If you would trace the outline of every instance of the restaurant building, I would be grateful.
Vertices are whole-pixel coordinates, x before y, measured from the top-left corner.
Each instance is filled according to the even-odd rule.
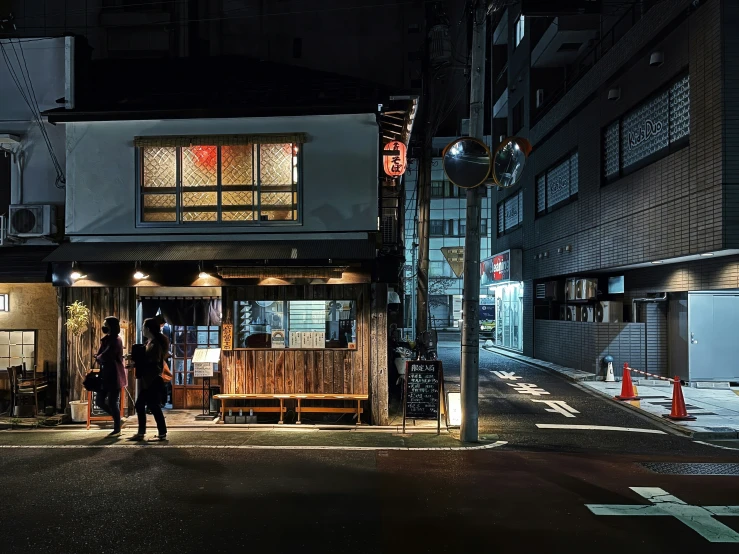
[[[125,62],[91,64],[89,82],[76,108],[49,111],[49,121],[66,124],[67,170],[65,242],[47,258],[64,307],[78,300],[91,310],[91,323],[79,347],[90,353],[100,339],[102,318],[112,314],[120,318],[126,350],[139,341],[143,319],[162,314],[172,345],[172,407],[186,409],[202,407],[203,387],[192,360],[195,348],[222,348],[211,386],[223,394],[323,394],[363,396],[364,422],[386,424],[388,399],[387,340],[392,309],[387,307],[402,267],[402,203],[398,180],[384,174],[382,152],[391,140],[407,144],[416,110],[415,97],[395,96],[375,85],[343,77],[239,59],[209,59],[214,80],[200,85],[186,82],[188,60],[172,61],[165,67],[139,61],[127,68]],[[79,396],[71,338],[65,335],[67,369],[63,404]]]

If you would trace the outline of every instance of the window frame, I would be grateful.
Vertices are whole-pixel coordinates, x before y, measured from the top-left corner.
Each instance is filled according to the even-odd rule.
[[[261,215],[261,183],[256,183],[254,191],[255,196],[254,207],[257,216],[255,220],[222,221],[222,194],[224,190],[222,182],[222,145],[202,144],[195,144],[191,146],[212,146],[217,148],[217,219],[212,221],[181,221],[182,193],[185,192],[182,183],[182,146],[174,146],[177,152],[176,157],[176,177],[175,194],[176,198],[175,211],[176,217],[174,221],[144,221],[144,205],[143,198],[145,194],[143,190],[144,174],[143,151],[151,146],[134,146],[136,181],[135,192],[136,219],[135,224],[136,228],[160,228],[185,229],[215,227],[252,227],[256,228],[278,226],[301,226],[303,222],[303,143],[286,143],[255,143],[257,154],[254,158],[258,173],[262,146],[273,144],[291,144],[298,147],[297,158],[297,181],[294,192],[298,196],[294,208],[297,212],[297,218],[293,220],[261,220],[257,218]]]
[[[496,229],[497,237],[502,237],[522,227],[524,218],[523,213],[524,206],[523,199],[523,189],[519,188],[517,192],[508,196],[496,204]],[[505,225],[505,203],[517,196],[519,197],[518,203],[519,207],[519,220],[517,224],[507,229]],[[499,224],[500,207],[503,206],[503,229],[501,232]]]
[[[668,141],[668,146],[645,157],[626,168],[622,167],[624,152],[622,147],[623,127],[624,119],[665,92],[669,93],[673,86],[686,77],[690,78],[690,73],[682,70],[678,75],[646,97],[616,118],[609,121],[600,128],[600,157],[599,170],[601,186],[609,185],[654,163],[690,145],[690,132],[686,135],[673,142]],[[605,173],[605,166],[606,160],[605,153],[606,133],[613,124],[617,124],[618,168],[618,172],[608,178]],[[669,95],[667,103],[668,109],[667,119],[668,123],[668,137],[671,130],[669,126],[671,105]]]
[[[571,164],[573,156],[578,155],[578,172],[579,170],[579,152],[577,149],[570,152],[553,163],[546,169],[542,172],[536,175],[534,181],[534,210],[536,218],[545,216],[555,211],[560,208],[578,200],[579,196],[579,174],[578,177],[578,191],[572,194],[572,169]],[[570,193],[567,198],[551,206],[547,206],[548,188],[548,174],[556,167],[568,160],[570,161],[570,178],[569,185]],[[545,180],[544,194],[545,192],[544,203],[545,208],[542,212],[538,210],[539,193],[538,186],[538,179],[543,176]]]
[[[36,370],[39,363],[38,352],[38,342],[39,338],[38,329],[21,329],[14,328],[10,329],[4,329],[0,330],[0,333],[7,333],[10,340],[10,334],[15,332],[26,333],[33,333],[33,367],[30,368],[26,367],[24,371],[29,371]],[[13,358],[20,360],[20,365],[24,364],[25,357],[15,358],[9,355],[7,359],[8,360],[8,366],[0,367],[0,372],[7,372],[7,367],[18,365],[12,363]],[[20,347],[27,346],[27,345],[23,339]],[[8,347],[12,346],[9,341]],[[3,357],[2,360],[7,358]]]

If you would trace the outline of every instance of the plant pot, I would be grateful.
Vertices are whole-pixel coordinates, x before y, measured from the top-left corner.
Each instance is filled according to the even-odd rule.
[[[70,407],[72,421],[78,423],[87,421],[88,401],[72,401],[69,403]]]

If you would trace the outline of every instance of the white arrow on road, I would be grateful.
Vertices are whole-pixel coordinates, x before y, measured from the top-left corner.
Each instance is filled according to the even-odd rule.
[[[579,414],[580,412],[569,406],[566,401],[550,400],[540,400],[532,399],[533,402],[540,403],[544,403],[551,407],[546,409],[547,412],[563,414],[566,417],[574,418],[576,416],[572,414]]]
[[[713,516],[739,516],[739,506],[692,506],[671,495],[661,488],[649,487],[630,487],[633,491],[650,501],[652,505],[632,505],[586,504],[587,508],[596,515],[617,516],[673,516],[711,542],[730,543],[739,543],[739,534],[730,528],[715,520]]]
[[[512,380],[514,381],[523,378],[520,376],[516,376],[514,372],[498,371],[492,371],[495,375],[501,379],[506,380]]]

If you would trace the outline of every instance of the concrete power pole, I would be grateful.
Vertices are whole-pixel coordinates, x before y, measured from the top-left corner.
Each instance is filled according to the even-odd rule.
[[[478,442],[479,335],[479,316],[480,256],[481,240],[480,236],[482,199],[479,187],[467,190],[466,205],[466,225],[463,278],[463,318],[461,364],[461,401],[462,417],[460,435],[461,440],[465,442]],[[484,105],[486,41],[486,1],[477,0],[473,11],[470,95],[470,136],[482,140],[484,135]]]

